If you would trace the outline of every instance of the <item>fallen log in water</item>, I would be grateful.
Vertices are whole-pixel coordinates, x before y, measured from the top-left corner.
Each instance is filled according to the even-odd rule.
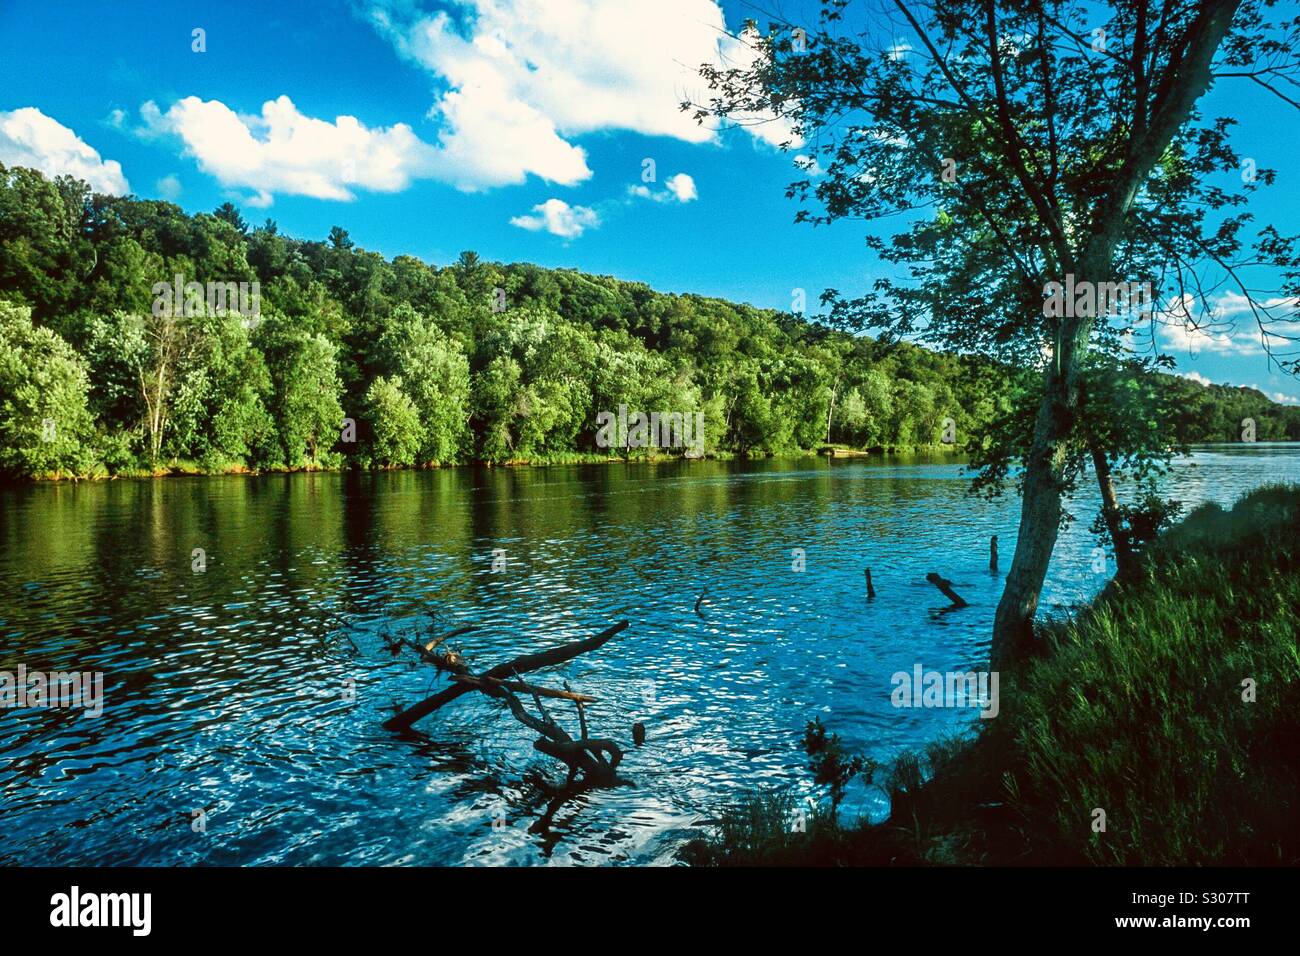
[[[515,718],[542,735],[534,744],[534,749],[563,762],[569,767],[565,788],[571,787],[580,774],[582,787],[611,787],[632,783],[617,776],[617,768],[623,757],[622,751],[613,740],[589,737],[582,704],[577,703],[581,732],[581,738],[575,741],[550,717],[537,694],[533,696],[541,718],[529,714],[517,697],[510,689],[502,685],[501,689]]]
[[[564,690],[556,690],[519,681],[506,681],[464,673],[458,673],[451,678],[455,681],[482,690],[494,687],[556,699],[568,700],[578,703],[589,703],[596,702],[597,698]]]
[[[952,603],[955,607],[960,608],[969,607],[968,603],[952,589],[950,580],[945,579],[936,573],[932,572],[926,575],[926,580],[940,590]]]
[[[621,621],[592,637],[543,651],[522,655],[475,676],[482,678],[501,680],[562,663],[589,651],[597,649],[629,626],[629,622]],[[417,721],[464,694],[479,689],[462,682],[456,682],[441,691],[410,707],[386,721],[383,726],[387,730],[407,730]],[[447,669],[460,674],[469,673],[462,660],[455,660]],[[482,691],[491,694],[490,690]]]
[[[573,793],[591,787],[609,787],[632,783],[617,776],[617,768],[622,759],[622,751],[613,740],[589,737],[584,704],[594,702],[596,698],[572,691],[566,682],[562,690],[531,684],[520,679],[521,674],[567,661],[585,652],[599,647],[629,625],[625,620],[590,638],[547,650],[520,656],[480,674],[473,674],[461,654],[455,650],[440,651],[439,647],[450,637],[473,629],[464,628],[423,644],[403,637],[392,643],[415,651],[421,660],[449,673],[454,684],[388,720],[384,726],[391,730],[403,730],[422,717],[471,690],[505,701],[516,719],[541,735],[534,743],[535,749],[566,764],[568,771],[564,792]],[[573,702],[577,709],[581,737],[575,740],[550,715],[542,702],[543,697]],[[531,694],[541,717],[529,713],[516,693]]]

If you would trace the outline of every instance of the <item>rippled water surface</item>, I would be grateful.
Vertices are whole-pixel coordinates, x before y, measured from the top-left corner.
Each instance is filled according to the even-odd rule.
[[[968,498],[959,465],[809,460],[184,479],[10,488],[0,492],[0,669],[103,671],[106,703],[101,717],[59,710],[0,710],[0,862],[33,864],[532,864],[662,862],[725,802],[762,785],[808,789],[797,740],[806,721],[818,715],[852,747],[885,759],[970,723],[974,711],[892,708],[890,676],[915,665],[942,671],[982,668],[1001,580],[987,571],[987,537],[1000,534],[1005,570],[1015,538],[1017,504]],[[627,743],[624,770],[638,786],[582,795],[539,825],[558,766],[530,748],[534,736],[495,702],[468,694],[401,736],[380,729],[393,707],[425,697],[434,675],[384,650],[383,632],[430,621],[439,629],[480,625],[455,642],[475,669],[593,632],[625,618],[632,626],[604,647],[544,676],[600,698],[588,709],[594,733]],[[1167,478],[1168,493],[1190,503],[1231,500],[1262,482],[1300,479],[1300,448],[1259,445],[1204,448]],[[1090,596],[1105,579],[1092,571],[1094,497],[1084,494],[1073,506],[1080,518],[1059,544],[1043,607],[1063,611]],[[952,614],[923,576],[933,570],[949,578],[972,607]],[[646,746],[632,748],[630,725],[640,719],[649,727]],[[873,603],[864,598],[863,569],[869,566],[879,595]],[[576,735],[572,707],[550,709]],[[206,572],[191,569],[196,547],[206,552]],[[346,635],[328,622],[340,613],[352,623]],[[793,571],[795,548],[803,549],[806,571]],[[493,570],[493,549],[504,552],[505,570]],[[207,832],[192,825],[201,808]]]

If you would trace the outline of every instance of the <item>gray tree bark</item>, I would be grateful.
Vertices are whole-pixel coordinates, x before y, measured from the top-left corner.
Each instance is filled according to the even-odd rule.
[[[1060,526],[1065,467],[1079,405],[1081,364],[1089,349],[1092,320],[1078,317],[1061,319],[1052,367],[1048,371],[1023,478],[1022,513],[1015,553],[995,618],[990,657],[995,666],[1004,666],[1033,646],[1033,620]],[[1211,63],[1230,26],[1241,0],[1202,0],[1198,13],[1153,91],[1149,121],[1136,127],[1124,161],[1087,227],[1073,263],[1060,262],[1063,271],[1072,265],[1077,281],[1110,281],[1114,254],[1126,215],[1144,181],[1211,82]]]

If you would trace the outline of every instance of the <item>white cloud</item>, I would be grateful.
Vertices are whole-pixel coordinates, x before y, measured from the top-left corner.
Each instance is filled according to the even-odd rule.
[[[1300,399],[1286,393],[1278,391],[1271,392],[1257,384],[1252,384],[1246,387],[1252,388],[1262,393],[1272,401],[1279,404],[1290,405],[1300,405]]]
[[[703,98],[698,68],[704,63],[744,66],[753,61],[754,51],[726,34],[724,17],[716,0],[658,0],[635,14],[624,0],[462,0],[458,18],[444,11],[426,14],[399,0],[377,0],[370,5],[369,19],[400,53],[433,74],[444,89],[429,114],[441,122],[440,147],[447,157],[455,159],[456,183],[465,190],[521,182],[530,174],[568,186],[591,177],[585,151],[569,139],[600,130],[623,130],[699,143],[715,140],[717,129],[699,124],[679,104]],[[755,117],[742,117],[745,127],[758,139],[777,144],[789,137],[788,122],[750,123]]]
[[[131,190],[118,161],[103,160],[98,152],[78,137],[76,133],[33,107],[25,107],[8,112],[0,111],[0,162],[6,166],[22,166],[36,169],[51,177],[68,174],[85,181],[97,192],[123,196]]]
[[[682,172],[671,177],[665,181],[665,186],[676,198],[678,202],[684,203],[689,202],[698,198],[698,194],[694,179],[689,175]]]
[[[177,176],[170,174],[159,179],[155,184],[155,189],[159,195],[168,200],[175,200],[180,194],[182,190],[181,184]]]
[[[1208,328],[1196,329],[1179,321],[1167,324],[1161,324],[1158,338],[1161,350],[1192,355],[1207,353],[1223,355],[1253,355],[1263,352],[1257,336],[1226,331],[1215,331]]]
[[[1171,297],[1167,302],[1155,327],[1156,343],[1161,350],[1178,352],[1194,355],[1205,353],[1225,355],[1256,355],[1263,351],[1259,335],[1252,329],[1238,331],[1232,318],[1221,306],[1223,299],[1212,302],[1208,313],[1201,308],[1198,300],[1190,294]],[[1138,335],[1139,341],[1146,336]]]
[[[1273,297],[1251,300],[1236,292],[1226,291],[1204,302],[1191,294],[1170,297],[1159,315],[1157,341],[1161,348],[1181,351],[1189,354],[1210,353],[1225,355],[1257,356],[1264,354],[1264,340],[1273,348],[1289,344],[1300,331],[1300,300],[1295,297]],[[1147,333],[1137,338],[1151,341]]]
[[[523,182],[531,175],[559,185],[575,185],[592,177],[586,151],[571,140],[598,131],[622,130],[698,143],[716,141],[716,125],[700,125],[680,104],[705,98],[698,70],[705,63],[744,67],[756,59],[752,34],[729,37],[718,0],[662,0],[634,15],[622,0],[459,0],[452,11],[423,12],[411,0],[365,0],[369,21],[407,58],[435,76],[439,91],[428,115],[439,125],[436,141],[423,141],[403,122],[387,128],[368,128],[353,116],[340,116],[331,121],[304,116],[285,95],[263,104],[260,114],[242,115],[220,101],[186,97],[163,111],[151,101],[142,107],[146,135],[175,134],[203,169],[227,187],[252,190],[245,204],[268,205],[278,193],[348,201],[356,188],[397,192],[417,178],[433,178],[469,192]],[[735,119],[756,139],[773,145],[795,140],[786,119],[741,115]],[[667,184],[679,203],[697,198],[692,178],[681,173]],[[110,115],[109,124],[123,122],[122,116]]]
[[[576,238],[589,228],[594,228],[599,225],[599,216],[593,209],[581,206],[572,206],[560,199],[553,198],[533,207],[533,214],[514,217],[509,221],[513,225],[531,231],[545,231],[551,234],[565,238]]]
[[[644,184],[640,184],[629,187],[628,191],[631,196],[650,200],[660,203],[685,203],[698,199],[698,191],[693,178],[689,174],[678,173],[665,180],[663,189],[655,190]]]
[[[1214,384],[1209,378],[1196,371],[1192,371],[1184,373],[1177,373],[1182,377],[1207,387]]]
[[[1300,309],[1300,300],[1295,297],[1272,297],[1256,301],[1252,310],[1251,300],[1238,292],[1228,291],[1221,294],[1213,303],[1215,315],[1223,319],[1233,319],[1241,317],[1254,317],[1255,310],[1259,310],[1262,315],[1266,313],[1277,318],[1285,318],[1287,310],[1293,313]]]
[[[243,201],[255,206],[269,206],[274,194],[303,195],[321,199],[352,200],[354,187],[388,193],[405,189],[414,178],[432,175],[438,164],[434,149],[417,138],[409,126],[400,123],[388,128],[368,128],[353,116],[340,116],[331,122],[303,115],[286,95],[264,103],[260,115],[240,115],[220,101],[186,97],[162,112],[150,101],[141,108],[148,134],[176,134],[200,167],[228,188],[249,188],[255,193]]]

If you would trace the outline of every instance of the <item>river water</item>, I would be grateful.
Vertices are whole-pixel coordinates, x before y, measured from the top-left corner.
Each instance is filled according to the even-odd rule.
[[[884,760],[975,722],[971,708],[895,708],[890,700],[894,672],[982,670],[1001,579],[988,571],[988,538],[999,534],[1005,571],[1014,545],[1018,503],[972,499],[960,467],[948,460],[830,461],[813,459],[179,479],[29,486],[0,490],[0,671],[96,671],[104,674],[104,710],[0,709],[0,864],[661,864],[727,801],[764,786],[811,793],[798,740],[806,721],[818,716],[852,748]],[[385,634],[478,625],[454,643],[475,669],[599,630],[620,619],[631,626],[601,649],[533,679],[599,697],[588,709],[593,735],[615,737],[628,752],[621,768],[637,787],[586,793],[547,817],[546,781],[562,781],[557,765],[531,748],[534,736],[497,703],[470,693],[401,736],[380,729],[385,717],[431,692],[435,675],[384,649]],[[1257,484],[1300,479],[1300,446],[1258,444],[1204,447],[1166,478],[1166,493],[1187,502],[1230,502]],[[1066,613],[1101,587],[1088,528],[1098,504],[1089,488],[1072,505],[1079,518],[1060,539],[1043,602],[1045,613]],[[972,605],[955,613],[923,576],[934,570]],[[880,797],[864,790],[852,796],[850,812],[881,813]],[[550,713],[576,735],[574,709],[557,701]],[[631,746],[632,722],[647,724],[646,746]],[[878,598],[864,599],[865,567],[871,567]]]

